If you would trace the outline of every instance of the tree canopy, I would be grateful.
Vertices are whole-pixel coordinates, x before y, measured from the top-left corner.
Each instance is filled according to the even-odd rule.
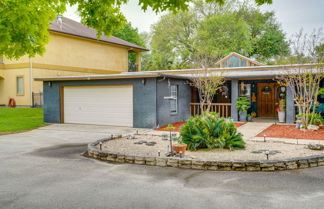
[[[32,57],[38,54],[44,53],[46,44],[49,40],[48,27],[49,29],[49,22],[55,20],[56,15],[65,13],[67,5],[77,5],[77,9],[82,23],[97,30],[99,38],[103,34],[110,36],[113,31],[122,27],[126,23],[126,19],[120,9],[121,5],[125,4],[130,0],[40,0],[0,0],[0,56],[5,56],[11,58],[18,58],[25,55]],[[139,4],[142,10],[146,10],[150,7],[154,12],[159,12],[168,10],[174,12],[187,9],[193,0],[180,0],[176,1],[172,0],[139,0]],[[206,2],[212,2],[223,5],[226,0],[206,0]],[[272,0],[254,0],[258,4],[272,3]]]
[[[273,12],[263,12],[254,5],[249,3],[235,0],[228,1],[221,6],[212,2],[210,3],[200,0],[196,0],[194,5],[186,11],[182,11],[175,14],[171,13],[164,15],[152,28],[152,35],[150,47],[151,51],[151,55],[150,59],[146,59],[147,63],[143,66],[150,70],[201,67],[202,59],[205,67],[213,67],[213,63],[232,52],[236,52],[249,57],[253,57],[261,61],[267,62],[280,54],[285,55],[289,52],[289,44],[286,40],[285,35],[276,19]]]
[[[144,38],[139,34],[138,29],[133,27],[131,24],[132,23],[126,23],[123,27],[117,30],[114,30],[112,34],[114,36],[127,41],[131,43],[135,44],[139,46],[146,47]],[[130,53],[129,56],[129,62],[134,64],[136,59],[136,55],[134,53]]]

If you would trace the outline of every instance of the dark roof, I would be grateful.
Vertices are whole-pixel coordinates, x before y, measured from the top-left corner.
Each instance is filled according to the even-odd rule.
[[[62,17],[62,27],[60,27],[60,24],[56,21],[50,22],[50,31],[72,35],[90,39],[94,40],[98,40],[97,38],[97,31],[94,29],[88,27],[80,23],[65,17]],[[148,51],[148,49],[142,47],[131,43],[113,36],[107,37],[103,35],[102,35],[100,39],[99,40],[105,42],[124,46],[132,48],[141,50]]]

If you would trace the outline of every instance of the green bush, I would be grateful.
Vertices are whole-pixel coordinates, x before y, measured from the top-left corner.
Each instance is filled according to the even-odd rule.
[[[242,138],[242,134],[238,133],[236,128],[233,122],[228,119],[220,118],[217,113],[206,112],[201,115],[190,118],[187,122],[187,124],[181,127],[180,136],[183,143],[187,144],[187,148],[190,150],[194,150],[207,148],[209,149],[220,148],[224,148],[232,150],[237,149],[241,149],[245,148],[245,143]]]
[[[246,97],[239,97],[236,102],[236,106],[237,110],[241,113],[247,112],[247,111],[250,107],[250,100]]]
[[[309,119],[308,124],[317,125],[323,125],[324,123],[324,119],[321,115],[320,113],[310,113],[308,119]],[[300,114],[296,115],[296,118],[300,118],[304,115],[303,114]]]

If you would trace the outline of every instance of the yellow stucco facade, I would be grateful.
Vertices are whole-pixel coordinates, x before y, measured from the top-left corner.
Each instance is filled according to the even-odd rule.
[[[42,81],[34,81],[34,78],[42,77],[71,76],[82,75],[105,74],[119,73],[128,71],[128,52],[135,50],[128,47],[80,37],[53,32],[50,32],[51,41],[47,44],[44,56],[37,56],[31,59],[27,57],[23,57],[18,60],[11,60],[4,58],[0,61],[0,105],[7,105],[10,98],[14,98],[18,106],[31,106],[32,102],[31,96],[31,92],[38,93],[43,91]],[[17,77],[22,77],[24,85],[24,94],[17,96]],[[140,51],[137,51],[137,63],[140,63]]]

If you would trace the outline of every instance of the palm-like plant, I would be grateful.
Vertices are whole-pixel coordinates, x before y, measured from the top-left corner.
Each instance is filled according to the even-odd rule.
[[[224,148],[232,150],[235,149],[241,149],[245,148],[245,144],[240,133],[238,133],[236,128],[233,122],[229,120],[224,118],[220,118],[217,113],[206,112],[201,115],[192,117],[188,120],[186,125],[182,126],[180,134],[181,139],[183,143],[187,144],[189,150],[194,150],[206,148],[210,149],[219,148]]]

